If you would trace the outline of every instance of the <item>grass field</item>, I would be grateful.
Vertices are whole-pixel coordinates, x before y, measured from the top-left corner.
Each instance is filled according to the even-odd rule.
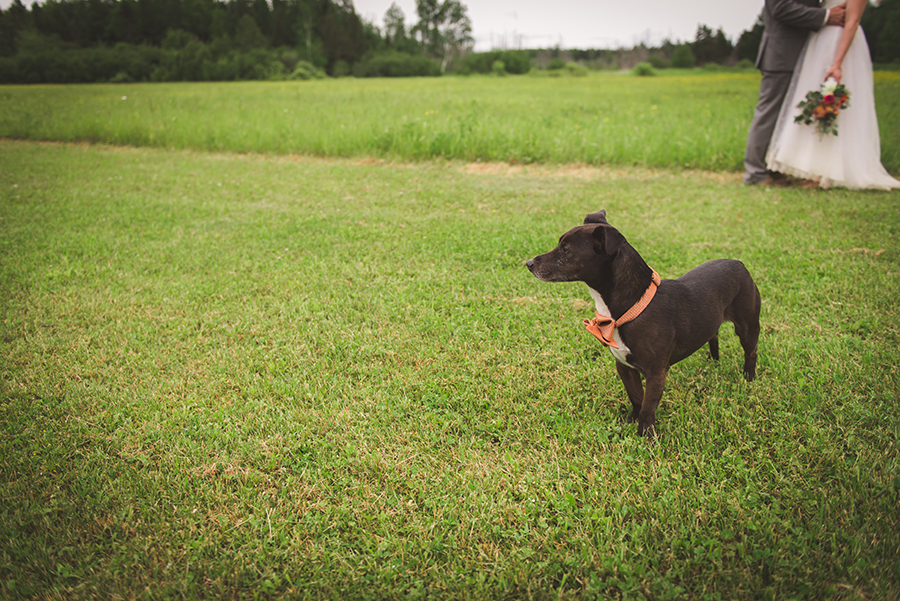
[[[405,161],[438,158],[472,161],[608,164],[697,169],[741,170],[743,151],[759,85],[758,73],[718,73],[693,71],[654,77],[637,77],[626,74],[602,74],[579,78],[489,77],[382,80],[347,79],[304,82],[99,85],[69,86],[0,86],[0,137],[38,140],[77,141],[179,149],[350,157],[373,156]],[[883,151],[882,162],[891,173],[900,173],[900,72],[880,72],[876,74],[876,98]]]
[[[429,162],[415,164],[1,141],[0,151],[0,596],[11,598],[349,598],[896,599],[900,591],[900,426],[895,405],[900,394],[899,193],[747,189],[735,173]],[[733,333],[723,328],[720,364],[699,353],[672,369],[659,414],[658,439],[640,439],[622,419],[627,405],[610,357],[579,325],[592,311],[583,285],[539,283],[522,265],[527,258],[552,247],[561,232],[600,206],[662,277],[675,277],[704,260],[724,256],[742,259],[755,276],[764,299],[758,380],[749,386],[740,376],[741,353]]]
[[[266,599],[898,599],[900,593],[900,228],[899,193],[744,188],[737,170],[759,79],[748,74],[651,77],[606,76],[552,80],[532,78],[219,84],[0,87],[0,136],[54,141],[0,141],[0,598],[71,599],[261,598]],[[699,352],[671,369],[654,439],[637,438],[610,355],[580,325],[594,311],[584,285],[539,283],[523,266],[526,259],[552,248],[560,234],[599,207],[665,279],[718,256],[742,259],[754,275],[763,298],[758,380],[748,385],[741,377],[741,350],[729,326],[722,329],[719,364]],[[876,89],[886,167],[900,172],[900,74],[880,74]]]

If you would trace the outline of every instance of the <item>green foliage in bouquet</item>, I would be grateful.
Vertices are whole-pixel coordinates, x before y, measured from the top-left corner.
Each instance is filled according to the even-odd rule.
[[[795,117],[794,122],[809,125],[814,122],[820,134],[828,134],[839,135],[836,120],[840,111],[849,107],[849,92],[843,84],[837,84],[834,79],[830,78],[818,90],[810,91],[796,107],[801,109],[801,113]]]

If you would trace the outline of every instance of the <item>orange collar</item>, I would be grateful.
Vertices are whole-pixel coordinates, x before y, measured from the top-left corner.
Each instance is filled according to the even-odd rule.
[[[602,315],[598,312],[593,320],[584,319],[583,323],[588,331],[596,337],[605,345],[614,348],[620,348],[613,338],[615,328],[636,318],[651,302],[661,281],[659,275],[652,269],[652,276],[651,283],[637,303],[617,320]]]

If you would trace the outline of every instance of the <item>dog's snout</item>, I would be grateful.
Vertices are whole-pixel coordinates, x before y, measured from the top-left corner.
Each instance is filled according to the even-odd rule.
[[[529,259],[526,263],[526,267],[531,271],[533,271],[535,264],[534,259]]]

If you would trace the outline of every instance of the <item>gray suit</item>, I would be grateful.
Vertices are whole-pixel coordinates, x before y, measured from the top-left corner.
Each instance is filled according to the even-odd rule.
[[[776,124],[779,112],[788,88],[797,62],[810,32],[819,30],[824,24],[828,10],[819,6],[819,0],[765,0],[764,17],[764,30],[756,63],[762,74],[759,97],[749,131],[744,163],[745,167],[744,183],[756,184],[772,174],[766,169],[765,156]]]

